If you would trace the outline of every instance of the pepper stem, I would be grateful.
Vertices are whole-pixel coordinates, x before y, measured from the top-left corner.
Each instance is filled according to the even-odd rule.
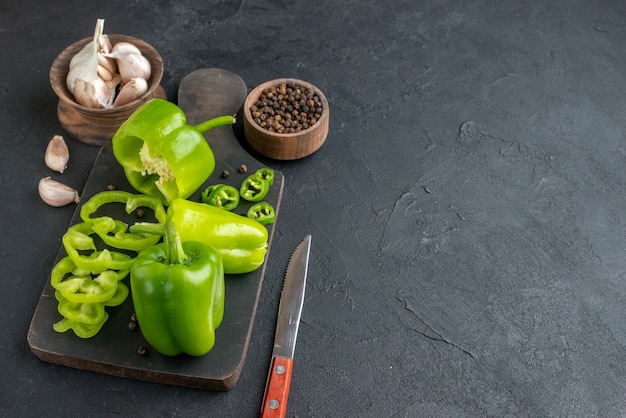
[[[162,224],[146,222],[138,222],[130,226],[129,230],[134,233],[143,234],[147,234],[165,236],[165,226]]]
[[[197,125],[195,125],[195,129],[201,132],[205,132],[216,127],[226,125],[232,125],[236,123],[236,119],[234,115],[232,116],[220,116],[209,120]]]
[[[172,264],[184,264],[188,258],[184,251],[181,238],[177,231],[174,222],[167,222],[165,225],[165,233],[164,240],[166,245],[167,257],[167,263],[171,265]]]

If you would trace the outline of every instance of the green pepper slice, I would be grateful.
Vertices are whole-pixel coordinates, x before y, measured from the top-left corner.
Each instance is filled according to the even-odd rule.
[[[62,293],[65,298],[72,302],[80,303],[85,302],[105,302],[111,299],[117,290],[118,282],[128,275],[128,270],[123,270],[119,272],[112,270],[105,270],[101,272],[94,279],[88,272],[76,273],[76,265],[70,257],[64,257],[55,265],[50,276],[50,282],[53,288]]]
[[[275,174],[273,169],[266,167],[264,167],[258,170],[254,173],[260,175],[264,180],[268,181],[271,186],[274,182]]]
[[[276,215],[273,206],[266,202],[261,202],[255,204],[251,206],[247,212],[247,217],[256,221],[263,225],[272,224],[275,220]]]
[[[89,199],[82,207],[80,213],[81,219],[90,226],[106,244],[119,249],[123,249],[135,251],[139,251],[157,243],[160,238],[150,234],[141,234],[128,232],[128,225],[120,220],[115,220],[109,216],[91,217],[99,208],[107,204],[114,203],[125,203],[125,212],[129,214],[141,207],[146,207],[152,209],[156,218],[159,223],[164,224],[166,220],[166,212],[160,200],[154,197],[143,194],[134,194],[119,190],[112,190],[98,193]]]
[[[71,302],[79,303],[88,302],[107,302],[113,298],[117,290],[120,281],[130,273],[128,269],[120,271],[106,270],[97,273],[96,277],[92,278],[90,272],[80,270],[70,257],[66,256],[59,261],[53,268],[51,275],[51,284],[54,289],[60,292],[65,298]]]
[[[215,184],[207,187],[201,194],[201,198],[204,203],[224,209],[224,210],[231,211],[237,207],[240,201],[239,191],[235,187],[224,184]]]
[[[64,318],[85,324],[94,325],[102,323],[105,313],[104,304],[95,302],[73,302],[64,297],[61,291],[57,290],[55,293],[55,297],[58,302],[58,311]]]
[[[68,255],[79,269],[89,272],[95,273],[107,270],[124,270],[129,269],[133,261],[131,257],[126,254],[116,251],[110,251],[106,249],[98,251],[91,235],[95,233],[92,227],[87,223],[83,222],[71,226],[63,236],[62,241],[64,247]],[[79,250],[86,251],[94,251],[88,255],[81,254]]]
[[[242,183],[240,189],[240,194],[241,198],[251,202],[259,202],[266,196],[268,192],[270,187],[270,183],[259,174],[255,173],[247,177]]]
[[[109,316],[105,310],[105,306],[118,306],[125,301],[129,293],[129,289],[121,280],[128,274],[129,270],[117,272],[112,270],[106,270],[98,274],[96,278],[92,278],[91,272],[79,269],[70,257],[66,256],[59,261],[53,269],[51,276],[51,283],[55,291],[55,297],[58,302],[57,310],[64,318],[53,325],[53,329],[58,332],[65,332],[71,328],[79,338],[89,338],[97,334]]]
[[[64,318],[53,325],[53,329],[57,332],[65,332],[72,329],[77,336],[84,339],[93,337],[98,333],[104,324],[107,320],[109,316],[107,312],[105,312],[103,317],[99,323],[93,324],[89,324],[85,323],[75,320]]]
[[[104,302],[74,302],[65,297],[60,290],[55,291],[55,297],[58,302],[58,311],[64,318],[85,324],[94,325],[101,323],[106,314],[105,309],[106,306],[117,306],[124,302],[130,292],[128,287],[121,281],[118,285],[114,294],[110,299]]]

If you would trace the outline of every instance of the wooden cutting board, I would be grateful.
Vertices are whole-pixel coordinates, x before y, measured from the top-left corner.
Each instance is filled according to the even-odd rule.
[[[100,332],[90,339],[80,339],[71,331],[59,334],[52,329],[53,324],[61,319],[49,277],[45,278],[45,285],[32,319],[27,338],[33,353],[43,361],[91,371],[137,379],[210,390],[225,391],[233,388],[240,375],[245,361],[266,266],[271,252],[268,248],[265,264],[255,272],[239,275],[225,275],[226,293],[224,319],[216,334],[216,344],[209,353],[201,357],[182,356],[166,357],[151,349],[139,331],[130,331],[128,326],[133,310],[131,295],[121,306],[106,309],[110,316]],[[238,76],[225,70],[212,68],[193,71],[182,80],[179,88],[178,103],[187,115],[188,123],[194,125],[214,117],[227,114],[239,114],[247,93],[246,83]],[[204,134],[215,153],[216,169],[206,183],[189,200],[200,200],[200,193],[206,185],[217,183],[226,183],[238,187],[247,174],[239,173],[239,166],[247,165],[248,174],[264,166],[245,150],[245,140],[238,139],[234,132],[243,132],[240,117],[234,127],[220,127]],[[83,202],[110,185],[132,192],[121,167],[116,161],[110,148],[101,149],[81,197]],[[284,186],[284,176],[276,170],[276,178],[265,200],[274,206],[278,214]],[[242,202],[235,212],[244,214],[249,204]],[[270,250],[275,225],[268,225]],[[79,205],[70,224],[80,222]],[[139,347],[148,347],[147,355],[138,354]],[[66,255],[62,246],[56,260]],[[221,177],[225,169],[230,173],[226,179]]]

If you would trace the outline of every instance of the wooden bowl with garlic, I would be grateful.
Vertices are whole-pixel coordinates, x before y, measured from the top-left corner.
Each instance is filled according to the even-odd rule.
[[[149,100],[156,97],[165,98],[165,93],[160,84],[163,73],[163,61],[156,49],[143,40],[130,36],[118,34],[103,34],[104,21],[99,19],[93,36],[78,41],[65,48],[55,59],[50,70],[50,84],[59,98],[57,113],[61,124],[71,137],[81,142],[98,146],[110,146],[112,137],[120,126],[136,109]]]

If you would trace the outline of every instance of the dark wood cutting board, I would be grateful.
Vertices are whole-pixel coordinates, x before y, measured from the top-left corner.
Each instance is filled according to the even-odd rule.
[[[227,391],[235,386],[244,365],[265,270],[270,253],[268,248],[265,264],[255,272],[239,275],[226,275],[226,294],[224,319],[216,334],[216,344],[209,353],[201,357],[182,356],[166,357],[151,349],[139,331],[130,331],[128,326],[133,310],[131,296],[120,306],[106,309],[110,316],[101,331],[94,337],[87,339],[78,338],[71,330],[65,333],[56,333],[51,326],[62,318],[57,311],[57,302],[48,276],[32,319],[27,338],[33,353],[43,361],[91,371],[137,379],[210,390]],[[180,82],[178,103],[188,116],[188,123],[194,125],[216,116],[240,113],[247,91],[246,83],[235,74],[221,69],[200,69],[189,74]],[[240,121],[233,127],[219,127],[205,134],[215,154],[217,168],[206,183],[189,199],[199,201],[202,189],[209,184],[224,183],[238,186],[247,174],[239,173],[239,166],[246,165],[249,173],[262,167],[245,149],[233,132],[240,128]],[[112,184],[119,189],[135,192],[128,183],[110,148],[101,149],[81,197],[83,202]],[[274,206],[278,215],[284,184],[283,174],[276,170],[276,178],[265,200]],[[245,213],[249,204],[242,203],[234,212]],[[79,205],[70,224],[80,222]],[[268,225],[270,249],[275,225]],[[138,355],[138,347],[148,347],[147,355]],[[65,255],[65,250],[60,248],[57,260]],[[221,177],[225,169],[230,173],[226,179]]]

